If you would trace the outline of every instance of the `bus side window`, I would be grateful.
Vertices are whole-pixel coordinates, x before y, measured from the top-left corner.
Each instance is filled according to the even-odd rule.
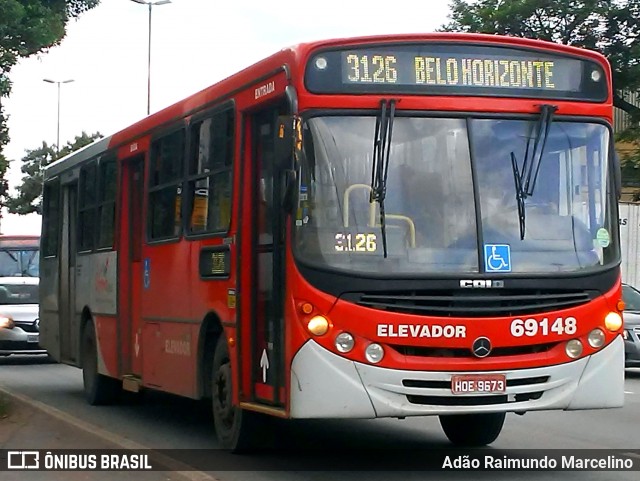
[[[98,180],[97,225],[97,248],[108,248],[113,246],[114,241],[115,219],[115,206],[117,178],[117,168],[115,158],[108,158],[105,160],[101,159],[98,172]]]
[[[183,157],[185,138],[184,130],[180,129],[154,141],[151,150],[151,171],[149,191],[149,236],[151,240],[176,238],[180,236],[181,224],[183,165]]]
[[[43,193],[43,235],[42,244],[43,256],[47,257],[56,256],[58,253],[60,209],[60,183],[57,178],[44,184]]]
[[[233,156],[234,112],[231,108],[216,113],[211,117],[193,124],[190,133],[188,184],[188,192],[190,209],[189,218],[189,233],[225,232],[229,229],[231,206],[232,172]]]
[[[95,214],[97,183],[97,168],[95,160],[81,168],[80,175],[80,189],[78,214],[79,218],[78,235],[78,252],[89,252],[93,250],[95,245],[96,221]]]

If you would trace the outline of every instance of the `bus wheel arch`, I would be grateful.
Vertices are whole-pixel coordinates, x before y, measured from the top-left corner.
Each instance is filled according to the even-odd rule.
[[[211,399],[211,395],[213,358],[217,343],[220,336],[224,336],[224,330],[220,319],[215,313],[211,312],[205,316],[200,328],[198,347],[198,392],[201,398]]]

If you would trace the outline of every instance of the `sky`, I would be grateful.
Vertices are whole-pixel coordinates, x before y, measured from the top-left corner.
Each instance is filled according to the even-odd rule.
[[[394,0],[390,3],[378,0],[330,0],[295,2],[273,2],[261,0],[173,0],[168,4],[152,7],[151,56],[151,113],[156,112],[220,80],[285,47],[312,40],[374,34],[431,32],[448,22],[449,0]],[[101,0],[100,5],[68,23],[66,36],[60,45],[38,55],[23,60],[11,70],[12,92],[5,104],[11,141],[3,152],[12,161],[8,176],[11,190],[21,183],[20,160],[28,149],[36,149],[43,141],[55,145],[57,134],[58,94],[57,85],[44,82],[43,78],[58,81],[74,80],[60,86],[60,144],[64,145],[82,132],[110,135],[147,116],[147,74],[149,9],[130,0]],[[40,218],[36,215],[20,216],[3,213],[0,230],[4,234],[40,234]]]

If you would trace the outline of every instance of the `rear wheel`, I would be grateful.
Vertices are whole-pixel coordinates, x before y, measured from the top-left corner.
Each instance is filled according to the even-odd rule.
[[[496,440],[502,429],[505,419],[506,413],[484,413],[480,414],[448,415],[443,415],[439,416],[441,425],[446,436],[454,444],[460,446],[483,446],[491,443]]]
[[[97,346],[93,322],[89,321],[85,327],[83,334],[83,339],[82,343],[83,351],[82,364],[84,391],[87,402],[91,405],[101,405],[110,404],[115,401],[120,391],[120,384],[118,380],[103,375],[98,373],[98,361]]]
[[[218,340],[213,358],[212,377],[212,404],[214,423],[218,439],[222,448],[231,450],[236,453],[256,449],[262,445],[262,429],[266,421],[264,417],[256,413],[242,409],[233,405],[232,399],[233,389],[233,378],[227,344],[225,336],[221,334]]]

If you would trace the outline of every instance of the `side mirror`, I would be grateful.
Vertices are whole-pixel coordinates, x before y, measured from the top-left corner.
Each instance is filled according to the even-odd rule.
[[[278,116],[276,132],[274,143],[274,164],[277,169],[292,169],[293,165],[294,129],[295,119],[293,115]]]

